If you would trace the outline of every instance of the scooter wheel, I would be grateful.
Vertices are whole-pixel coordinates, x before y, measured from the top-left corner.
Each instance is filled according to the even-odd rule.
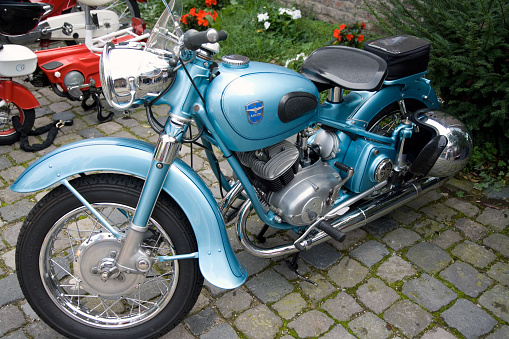
[[[19,140],[19,133],[16,132],[12,123],[12,119],[14,116],[18,116],[24,132],[28,133],[32,128],[34,124],[35,118],[35,109],[29,109],[25,110],[20,107],[12,102],[8,103],[0,98],[0,145],[9,145]]]
[[[70,338],[156,338],[178,325],[192,308],[200,293],[203,283],[197,259],[191,259],[157,262],[146,258],[133,264],[145,273],[132,271],[127,272],[116,263],[124,242],[116,239],[98,220],[63,184],[50,192],[30,212],[20,231],[16,249],[17,274],[22,290],[31,306],[43,320],[57,331]],[[71,185],[121,234],[127,234],[143,187],[143,181],[137,178],[115,174],[96,174],[83,176],[71,181]],[[162,192],[155,206],[142,240],[141,251],[152,258],[197,252],[197,242],[187,217],[173,199]]]

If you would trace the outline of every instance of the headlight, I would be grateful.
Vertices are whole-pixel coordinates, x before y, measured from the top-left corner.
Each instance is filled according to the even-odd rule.
[[[156,97],[166,88],[171,84],[175,75],[171,70],[167,60],[159,55],[143,50],[140,43],[130,43],[126,45],[115,45],[108,43],[104,48],[100,61],[100,68],[101,84],[105,98],[111,106],[122,111],[135,105],[136,101]]]

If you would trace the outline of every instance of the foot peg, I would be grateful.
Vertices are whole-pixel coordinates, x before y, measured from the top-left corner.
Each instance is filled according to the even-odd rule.
[[[340,242],[344,241],[346,237],[345,233],[335,228],[329,223],[325,221],[321,221],[316,227],[324,232],[330,236],[337,241]]]

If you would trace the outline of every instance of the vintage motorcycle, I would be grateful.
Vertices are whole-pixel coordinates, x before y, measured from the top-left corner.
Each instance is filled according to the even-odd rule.
[[[15,192],[34,192],[60,183],[37,203],[22,225],[16,249],[17,276],[28,302],[44,321],[66,336],[79,338],[102,337],[156,337],[175,327],[192,308],[201,291],[203,279],[223,289],[233,289],[244,283],[248,274],[236,258],[228,239],[225,224],[235,218],[239,239],[248,252],[264,258],[299,253],[332,238],[340,242],[351,232],[444,182],[468,162],[473,142],[463,123],[439,109],[439,101],[425,76],[430,43],[412,36],[396,36],[370,42],[364,50],[335,46],[322,47],[305,60],[300,73],[272,64],[253,62],[243,55],[228,55],[217,64],[213,57],[226,34],[215,30],[181,32],[178,22],[182,8],[179,0],[167,4],[144,49],[137,43],[106,45],[101,58],[101,81],[109,103],[119,109],[144,105],[151,125],[160,135],[156,146],[141,141],[118,138],[99,138],[72,143],[45,155],[24,171],[11,187]],[[182,144],[194,142],[200,139],[222,190],[229,192],[218,202],[197,173],[177,157]],[[265,224],[260,234],[269,228],[296,232],[296,240],[280,246],[264,247],[247,232],[247,220],[254,212]],[[154,118],[151,106],[163,103],[172,107],[164,126]],[[227,178],[219,168],[214,148],[219,149],[236,175]],[[329,98],[320,104],[319,91],[329,90]],[[188,132],[192,122],[199,130],[189,137]]]
[[[48,48],[50,41],[65,41],[70,44],[84,41],[86,32],[86,12],[83,6],[92,6],[91,15],[97,27],[93,32],[93,37],[100,37],[120,30],[130,26],[132,18],[141,16],[137,1],[144,2],[148,0],[85,0],[81,1],[71,0],[11,0],[0,3],[0,43],[7,44],[18,44],[25,45],[39,41],[42,48]]]

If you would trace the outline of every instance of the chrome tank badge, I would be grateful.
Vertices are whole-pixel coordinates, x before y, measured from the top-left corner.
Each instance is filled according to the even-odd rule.
[[[257,100],[249,103],[245,106],[248,120],[250,124],[256,124],[260,122],[262,120],[263,116],[264,106],[263,101],[259,100]]]

